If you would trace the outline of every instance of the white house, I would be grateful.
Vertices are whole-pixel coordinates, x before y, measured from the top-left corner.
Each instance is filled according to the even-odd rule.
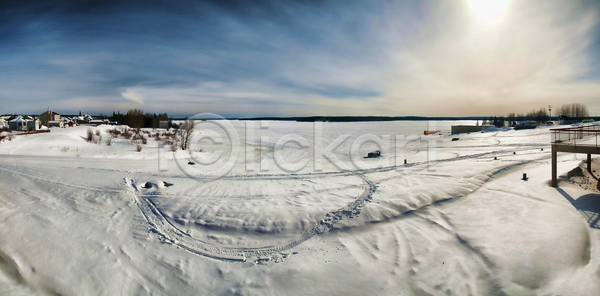
[[[8,128],[8,123],[4,118],[0,118],[0,129],[4,128]]]
[[[39,130],[40,128],[41,123],[39,119],[35,119],[27,116],[25,117],[20,115],[15,118],[14,119],[9,121],[9,127],[11,130],[22,131],[24,130],[27,131]]]

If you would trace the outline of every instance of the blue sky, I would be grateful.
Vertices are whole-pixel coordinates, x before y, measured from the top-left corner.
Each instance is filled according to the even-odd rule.
[[[498,115],[575,102],[586,104],[592,114],[600,115],[600,6],[594,1],[545,1],[489,0],[482,6],[475,0],[429,1],[192,1],[3,1],[0,7],[0,113],[40,113],[48,107],[61,113],[125,111],[132,108],[178,115],[212,112],[227,116],[370,115],[398,116],[407,115],[441,116]]]

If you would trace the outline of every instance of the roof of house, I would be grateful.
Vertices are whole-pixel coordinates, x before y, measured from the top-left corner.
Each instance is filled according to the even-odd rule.
[[[38,117],[34,118],[30,116],[24,116],[20,115],[15,118],[9,121],[10,122],[15,122],[22,121],[26,122],[30,121],[34,121],[38,120]]]
[[[15,118],[9,121],[10,122],[28,121],[31,119],[25,118],[24,117],[20,115]]]
[[[51,111],[49,112],[53,115],[61,115],[53,111]],[[41,112],[40,116],[48,113],[48,111],[46,111],[42,113]]]

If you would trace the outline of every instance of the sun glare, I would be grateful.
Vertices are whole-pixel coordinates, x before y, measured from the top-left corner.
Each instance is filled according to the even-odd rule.
[[[508,0],[469,0],[470,4],[473,15],[477,23],[488,23],[493,22],[499,19],[502,13],[505,9],[507,5]]]

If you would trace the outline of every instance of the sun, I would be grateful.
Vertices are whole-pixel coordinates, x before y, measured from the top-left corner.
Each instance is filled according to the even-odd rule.
[[[469,0],[472,13],[474,18],[477,23],[489,23],[497,21],[500,17],[506,8],[508,0]]]

